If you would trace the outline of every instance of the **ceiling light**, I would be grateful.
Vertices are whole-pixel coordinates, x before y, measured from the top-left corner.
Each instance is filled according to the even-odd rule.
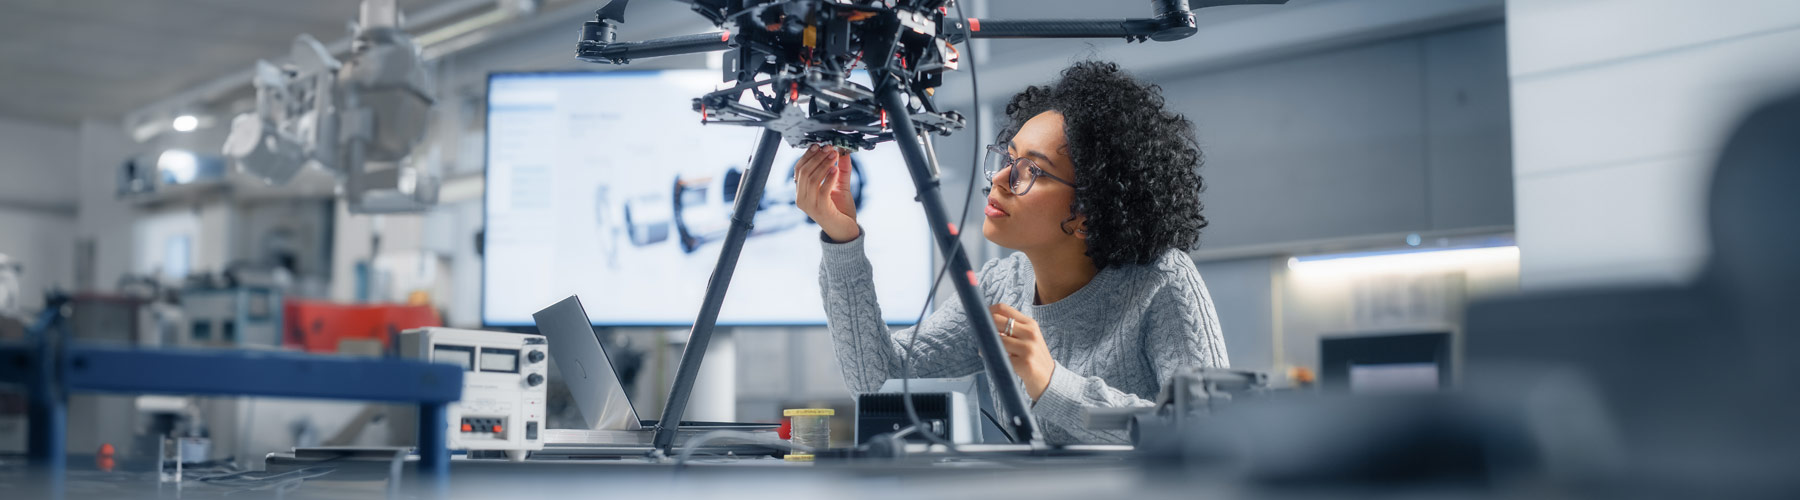
[[[172,128],[179,132],[190,132],[196,129],[198,124],[198,118],[192,115],[182,115],[173,119]]]
[[[1498,246],[1470,246],[1466,247],[1367,252],[1296,257],[1290,258],[1287,264],[1290,270],[1310,274],[1376,274],[1391,273],[1436,272],[1482,265],[1518,262],[1519,248],[1513,245]]]

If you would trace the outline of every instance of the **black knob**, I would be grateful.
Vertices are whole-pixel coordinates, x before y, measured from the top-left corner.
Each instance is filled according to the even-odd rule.
[[[544,381],[544,377],[540,374],[533,373],[528,376],[527,380],[528,386],[536,386],[541,385]]]
[[[532,363],[536,363],[541,362],[545,359],[545,355],[543,351],[534,350],[528,352],[527,357],[528,361]]]

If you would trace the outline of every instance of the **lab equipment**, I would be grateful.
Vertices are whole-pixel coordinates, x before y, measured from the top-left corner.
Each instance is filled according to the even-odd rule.
[[[448,405],[446,422],[449,448],[464,450],[502,450],[513,461],[524,461],[529,452],[542,449],[547,395],[547,345],[543,336],[517,333],[429,327],[401,332],[401,353],[408,358],[455,365],[464,372],[462,401]]]
[[[316,353],[339,353],[341,346],[366,343],[378,343],[384,352],[393,346],[392,333],[418,328],[439,326],[443,323],[435,310],[428,305],[372,304],[339,303],[324,301],[289,299],[285,303],[283,316],[286,320],[284,345]]]
[[[236,116],[222,150],[236,168],[274,184],[286,183],[305,167],[316,164],[338,176],[352,213],[419,212],[437,203],[438,178],[419,166],[405,161],[424,135],[434,99],[432,85],[417,46],[399,26],[400,16],[395,0],[363,0],[348,60],[339,61],[314,37],[304,34],[295,39],[289,59],[280,65],[258,60],[253,84],[257,90],[256,111]]]
[[[283,293],[276,287],[243,285],[229,288],[191,287],[181,291],[181,307],[187,322],[187,328],[178,330],[174,338],[166,339],[176,346],[195,347],[250,347],[273,348],[281,345],[282,333]]]

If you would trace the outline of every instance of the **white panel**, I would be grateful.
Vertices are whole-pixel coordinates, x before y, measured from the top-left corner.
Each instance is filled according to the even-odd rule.
[[[1509,83],[1505,66],[1506,42],[1503,24],[1496,24],[1439,34],[1424,39],[1425,114],[1428,196],[1427,208],[1431,229],[1455,229],[1471,227],[1513,225],[1512,156]]]
[[[1207,187],[1201,197],[1210,225],[1202,232],[1201,247],[1207,249],[1430,229],[1427,205],[1424,109],[1420,40],[1404,39],[1161,83],[1171,107],[1194,121],[1205,162],[1200,172]]]
[[[1696,44],[1789,28],[1800,28],[1800,2],[1791,0],[1510,0],[1507,4],[1511,75],[1520,76],[1690,46]]]
[[[20,278],[18,302],[24,310],[33,314],[43,305],[44,292],[52,288],[68,291],[73,283],[74,217],[31,211],[20,211],[0,208],[0,253],[23,265]]]
[[[76,160],[78,133],[73,127],[57,126],[0,118],[0,157],[0,202],[56,211],[72,212],[76,204]]]
[[[1274,342],[1275,315],[1272,274],[1273,267],[1285,261],[1264,258],[1226,261],[1197,262],[1196,266],[1209,288],[1225,341],[1231,368],[1275,373],[1278,367]]]
[[[1516,172],[1525,174],[1601,164],[1637,161],[1677,154],[1696,154],[1715,148],[1733,123],[1752,105],[1773,94],[1800,85],[1800,64],[1793,64],[1800,51],[1800,29],[1574,72],[1514,79],[1512,99]]]
[[[132,272],[134,266],[133,223],[135,212],[134,207],[116,197],[118,168],[128,156],[140,150],[142,146],[130,140],[114,120],[88,120],[79,125],[79,149],[76,155],[79,205],[76,221],[77,237],[94,243],[95,259],[89,273],[94,282],[75,284],[78,290],[97,289],[111,289],[123,273]]]
[[[1516,179],[1518,216],[1517,237],[1521,250],[1521,288],[1547,288],[1608,283],[1679,282],[1691,276],[1707,252],[1704,218],[1704,199],[1709,184],[1711,155],[1692,155],[1621,165],[1521,176]]]

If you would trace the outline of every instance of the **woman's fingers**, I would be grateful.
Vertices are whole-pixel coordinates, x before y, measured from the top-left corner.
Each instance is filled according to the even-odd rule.
[[[849,154],[841,154],[833,164],[834,170],[833,182],[840,189],[847,191],[850,187],[850,179],[852,171],[852,165]]]
[[[821,199],[817,195],[817,187],[821,182],[819,175],[820,170],[819,166],[824,160],[824,155],[818,145],[810,148],[796,167],[796,203],[804,210],[811,214],[819,209]]]
[[[1019,321],[1030,321],[1030,317],[1021,312],[1009,305],[1004,303],[998,303],[990,306],[990,312],[1008,317],[1017,319]]]
[[[1011,356],[1022,356],[1029,353],[1031,344],[1029,341],[1015,338],[1002,337],[1002,342],[1004,350]]]
[[[997,328],[1005,337],[1007,332],[1007,320],[1011,319],[1014,323],[1010,337],[1024,339],[1036,339],[1040,337],[1037,328],[1037,323],[1029,316],[1006,304],[1002,303],[990,306],[991,315],[995,318]]]
[[[804,173],[797,169],[795,175],[795,203],[798,208],[809,214],[813,211],[813,204],[810,193],[804,187]]]
[[[991,318],[995,324],[997,332],[1003,337],[1010,337],[1007,323],[1010,318],[998,313],[992,313]],[[1015,321],[1014,329],[1016,330],[1016,319]]]
[[[830,149],[822,154],[823,158],[815,168],[820,182],[815,185],[808,185],[814,190],[814,198],[822,205],[830,201],[829,197],[831,189],[835,187],[831,179],[838,154],[835,149]]]

